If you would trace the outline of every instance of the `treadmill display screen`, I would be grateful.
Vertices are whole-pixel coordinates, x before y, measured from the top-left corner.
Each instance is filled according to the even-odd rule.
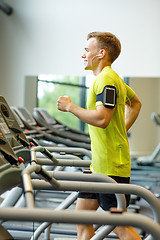
[[[53,118],[53,117],[50,116],[48,112],[42,109],[41,112],[43,116],[47,122],[47,123],[52,124],[56,124],[56,122]]]
[[[0,127],[1,131],[5,134],[10,134],[10,131],[7,125],[2,116],[0,116]]]
[[[25,120],[26,121],[31,124],[37,124],[33,121],[35,120],[31,117],[33,116],[30,116],[28,112],[24,109],[23,108],[19,108],[19,110],[23,116]]]

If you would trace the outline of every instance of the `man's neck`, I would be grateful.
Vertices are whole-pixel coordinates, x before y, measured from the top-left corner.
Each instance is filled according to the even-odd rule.
[[[109,62],[104,64],[99,64],[96,69],[93,70],[93,73],[96,77],[103,69],[104,68],[108,66],[111,66],[111,62],[110,64]]]

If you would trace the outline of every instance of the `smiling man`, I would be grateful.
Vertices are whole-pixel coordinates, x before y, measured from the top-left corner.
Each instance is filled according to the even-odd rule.
[[[123,80],[119,76],[111,67],[112,63],[117,59],[121,51],[121,46],[120,42],[116,36],[107,32],[93,32],[88,35],[84,53],[82,57],[84,61],[84,66],[85,70],[92,70],[96,78],[91,87],[90,88],[87,101],[87,109],[84,109],[74,104],[71,100],[69,96],[60,96],[57,102],[57,108],[62,111],[71,113],[86,123],[88,123],[91,142],[92,160],[90,168],[93,173],[100,173],[112,177],[116,182],[129,184],[130,182],[131,163],[127,133],[129,129],[135,121],[139,113],[141,107],[141,103],[139,99],[131,88],[125,84]],[[117,206],[116,198],[114,194],[84,193],[79,193],[79,195],[76,206],[76,210],[97,210],[99,206],[106,211],[113,207]],[[113,230],[121,240],[137,240],[141,239],[133,227],[125,227],[118,226]],[[78,240],[89,240],[94,234],[94,229],[92,225],[81,225],[77,225]],[[130,196],[126,194],[126,208],[129,204]]]

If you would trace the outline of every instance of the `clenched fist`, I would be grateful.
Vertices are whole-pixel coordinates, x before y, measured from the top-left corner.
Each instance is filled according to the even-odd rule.
[[[64,112],[69,112],[70,106],[72,103],[71,98],[68,96],[60,96],[57,101],[57,109]]]

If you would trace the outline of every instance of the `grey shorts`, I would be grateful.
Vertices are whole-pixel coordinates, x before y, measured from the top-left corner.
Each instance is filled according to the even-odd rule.
[[[103,210],[107,211],[111,208],[113,207],[117,207],[117,200],[115,194],[111,194],[95,193],[91,193],[81,192],[78,194],[78,198],[89,199],[97,199],[100,206]],[[124,183],[129,184],[130,182],[130,178],[114,176],[108,176],[114,179],[117,183]],[[129,194],[125,194],[126,202],[126,207],[130,206],[129,205],[130,200],[130,196]]]

